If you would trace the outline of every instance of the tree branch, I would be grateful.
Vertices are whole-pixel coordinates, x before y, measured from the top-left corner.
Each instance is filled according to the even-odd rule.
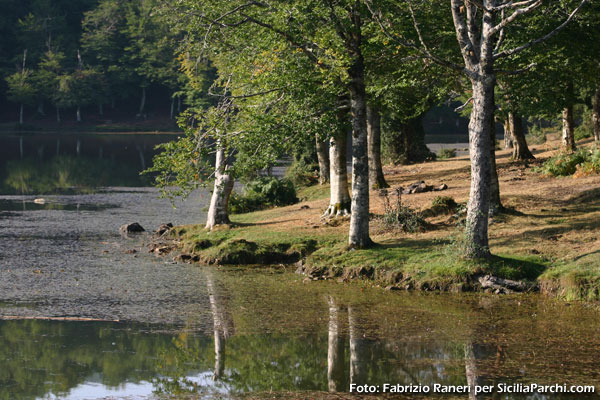
[[[509,50],[505,50],[501,52],[494,55],[494,60],[504,57],[511,56],[549,39],[554,36],[565,28],[571,21],[574,17],[588,0],[582,0],[579,5],[575,8],[564,22],[552,31],[540,38],[531,41],[518,47]]]
[[[537,0],[533,2],[528,6],[515,10],[511,15],[507,17],[502,19],[502,21],[492,28],[489,32],[490,37],[494,35],[507,26],[520,16],[529,13],[542,4],[542,0]]]

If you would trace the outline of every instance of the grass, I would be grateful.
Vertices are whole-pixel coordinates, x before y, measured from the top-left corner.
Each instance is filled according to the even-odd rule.
[[[545,273],[540,276],[540,282],[544,291],[554,294],[567,300],[575,300],[582,299],[600,301],[600,251],[595,251],[570,262],[566,262],[561,265],[548,269]]]
[[[386,168],[386,178],[393,189],[421,179],[434,185],[441,181],[449,186],[441,198],[437,192],[402,195],[402,204],[422,214],[432,229],[411,233],[385,228],[381,217],[385,212],[385,203],[377,190],[370,193],[371,237],[378,245],[370,249],[352,250],[347,249],[348,219],[339,218],[326,223],[320,218],[328,204],[329,185],[301,188],[297,194],[302,203],[232,216],[232,226],[207,232],[200,226],[186,226],[180,238],[188,250],[203,253],[205,259],[212,260],[227,258],[237,262],[255,258],[248,253],[258,253],[263,259],[294,260],[305,256],[305,270],[315,277],[322,276],[345,280],[366,279],[397,287],[433,290],[468,290],[477,275],[489,274],[502,278],[537,282],[542,292],[568,299],[600,299],[600,180],[597,175],[583,176],[576,179],[553,178],[534,172],[532,167],[510,162],[510,150],[499,150],[497,158],[503,204],[509,210],[490,221],[490,247],[495,256],[488,260],[473,261],[460,258],[460,244],[456,239],[456,224],[461,221],[469,190],[468,157],[458,157],[450,160]],[[537,149],[536,157],[542,162],[556,153],[560,139],[549,137],[548,141]],[[205,241],[211,245],[204,248],[190,248]]]
[[[488,260],[468,260],[461,257],[454,250],[452,243],[429,240],[407,239],[399,243],[383,243],[369,249],[348,251],[343,243],[317,250],[308,257],[307,264],[313,270],[332,269],[338,277],[353,271],[361,271],[370,278],[374,278],[386,284],[396,284],[401,282],[403,286],[425,289],[449,290],[455,284],[471,284],[476,276],[489,274],[505,279],[534,281],[548,267],[548,263],[538,256],[526,255],[497,255]]]

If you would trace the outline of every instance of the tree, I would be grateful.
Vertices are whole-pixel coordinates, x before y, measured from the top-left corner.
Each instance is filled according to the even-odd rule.
[[[363,39],[363,20],[367,10],[360,1],[345,1],[335,5],[323,1],[313,5],[307,5],[300,1],[281,4],[228,2],[216,5],[212,2],[200,2],[183,2],[186,11],[177,10],[181,15],[185,13],[199,16],[196,26],[202,26],[205,30],[205,44],[212,40],[220,40],[227,35],[233,35],[248,40],[256,40],[256,36],[251,37],[245,36],[249,30],[243,31],[248,26],[276,38],[275,47],[271,47],[271,55],[276,48],[282,48],[302,55],[321,74],[323,85],[336,85],[343,88],[350,99],[350,106],[352,114],[353,166],[351,217],[349,235],[349,246],[366,247],[372,244],[369,234],[369,195],[367,151],[367,139],[365,69],[364,57],[362,53]]]
[[[489,257],[488,226],[491,193],[492,165],[491,129],[494,123],[495,101],[495,92],[498,63],[553,37],[569,23],[587,0],[582,0],[579,4],[558,27],[546,33],[540,32],[540,37],[514,47],[504,47],[503,38],[509,34],[508,29],[517,20],[524,18],[542,5],[541,0],[529,0],[521,2],[500,2],[496,0],[486,0],[479,2],[464,0],[451,0],[450,7],[456,36],[459,46],[462,63],[432,52],[438,48],[430,48],[425,35],[419,24],[422,20],[418,19],[419,13],[414,11],[410,0],[409,5],[410,11],[418,37],[418,42],[411,42],[389,35],[392,39],[407,47],[414,48],[425,58],[464,74],[470,82],[472,107],[469,129],[471,168],[471,188],[467,210],[466,233],[466,256],[472,258]],[[433,5],[428,2],[419,4],[422,11],[434,10]],[[378,17],[382,30],[387,30],[381,18]]]
[[[35,84],[39,89],[40,96],[43,101],[48,101],[55,106],[57,122],[61,122],[57,94],[59,90],[60,82],[60,76],[63,70],[64,56],[62,53],[58,52],[48,51],[41,60],[37,69],[34,74]]]
[[[6,80],[8,87],[7,97],[11,101],[20,105],[19,112],[19,124],[22,125],[24,121],[24,105],[31,105],[35,100],[37,93],[36,89],[34,87],[31,71],[26,68],[27,50],[24,50],[23,59],[21,71],[15,73],[7,77]]]

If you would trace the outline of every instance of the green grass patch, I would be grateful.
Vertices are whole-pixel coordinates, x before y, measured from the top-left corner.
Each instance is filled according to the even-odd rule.
[[[570,262],[567,262],[547,270],[539,279],[542,287],[546,291],[556,295],[567,300],[600,300],[600,250],[595,252],[582,256]]]
[[[312,268],[329,269],[340,275],[344,270],[353,269],[372,271],[372,275],[382,277],[387,274],[396,280],[413,287],[446,290],[455,284],[469,284],[475,276],[489,274],[505,279],[534,281],[549,265],[539,257],[524,255],[497,255],[488,260],[468,260],[455,255],[447,245],[438,242],[419,240],[405,240],[399,243],[381,244],[369,249],[349,250],[342,243],[317,250],[308,257],[307,265]]]
[[[224,227],[220,227],[211,231],[207,230],[200,226],[187,226],[174,228],[171,234],[180,239],[182,253],[199,256],[200,261],[210,264],[231,265],[287,263],[296,262],[314,251],[320,246],[325,244],[330,240],[325,237],[318,239],[305,235],[292,234],[287,232],[279,232],[266,229],[260,229],[255,226]]]

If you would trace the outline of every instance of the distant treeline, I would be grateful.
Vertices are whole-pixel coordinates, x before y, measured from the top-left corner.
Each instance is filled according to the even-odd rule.
[[[184,36],[171,28],[161,14],[156,0],[36,0],[30,1],[0,0],[2,11],[0,15],[0,87],[1,122],[18,121],[22,124],[28,121],[44,119],[50,121],[81,121],[86,115],[103,118],[122,117],[126,118],[173,117],[184,109],[187,103],[200,103],[205,100],[185,95],[189,87],[188,79],[180,70],[182,59],[176,56],[178,47]],[[208,76],[210,72],[205,69],[201,73]]]

